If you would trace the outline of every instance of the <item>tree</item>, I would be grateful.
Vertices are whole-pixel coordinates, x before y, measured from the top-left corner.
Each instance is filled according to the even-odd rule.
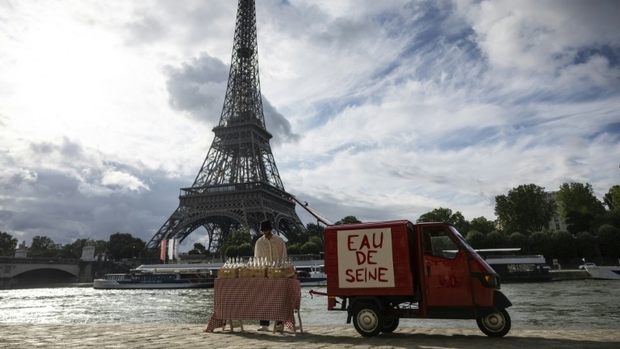
[[[34,257],[56,257],[59,251],[56,249],[56,245],[52,239],[48,237],[44,236],[35,236],[33,238],[29,253],[29,256]]]
[[[118,232],[111,235],[108,244],[108,250],[111,258],[116,259],[130,258],[137,257],[138,253],[143,250],[145,246],[145,242],[138,238],[133,237],[130,233],[122,233]]]
[[[302,245],[300,249],[302,254],[319,254],[322,250],[314,243],[309,241],[303,245]]]
[[[601,254],[606,257],[612,257],[616,258],[620,257],[620,229],[610,225],[604,225],[598,228],[597,234],[598,236],[598,241],[600,245]]]
[[[108,242],[104,240],[96,240],[95,242],[94,240],[95,252],[95,256],[105,256],[109,257],[108,248]]]
[[[545,232],[539,231],[531,234],[528,238],[528,242],[531,252],[537,254],[545,255],[549,256],[552,249],[550,236]]]
[[[81,258],[83,249],[86,245],[90,239],[78,239],[71,244],[67,244],[62,247],[58,254],[59,258],[72,258],[77,259]]]
[[[585,258],[589,260],[594,259],[597,255],[597,245],[596,247],[597,242],[596,237],[591,234],[587,232],[578,232],[575,237],[575,245],[579,247],[576,251],[578,257]]]
[[[336,225],[351,224],[355,224],[362,223],[362,222],[358,220],[355,216],[347,216],[342,219],[338,221],[335,223]]]
[[[514,248],[521,248],[521,252],[525,254],[529,253],[529,251],[528,240],[526,236],[518,232],[515,232],[508,236],[508,241],[509,247]]]
[[[567,232],[561,231],[555,231],[550,234],[551,249],[549,257],[556,258],[562,258],[566,259],[575,256],[576,252],[575,240],[573,236]]]
[[[254,254],[254,250],[253,246],[249,243],[243,243],[240,245],[229,245],[224,251],[224,255],[228,257],[246,257],[253,256]]]
[[[314,237],[320,238],[321,242],[320,246],[324,246],[325,228],[317,224],[309,223],[306,227],[307,235],[308,237],[308,241]]]
[[[238,247],[246,243],[252,245],[253,243],[252,237],[251,233],[247,230],[236,230],[231,233],[227,235],[220,248],[220,251],[224,251],[228,257],[228,252],[226,252],[228,248],[233,246]],[[235,257],[235,255],[230,257]]]
[[[489,248],[504,248],[508,247],[508,241],[506,237],[500,233],[496,231],[495,231],[488,234],[484,237],[484,245],[488,247]]]
[[[206,250],[205,246],[201,243],[194,243],[193,248],[192,250],[188,251],[188,254],[191,255],[198,255],[205,254]]]
[[[470,229],[473,230],[480,232],[483,234],[487,234],[490,233],[495,230],[495,223],[492,221],[487,220],[485,217],[481,216],[473,219],[470,224]]]
[[[421,215],[417,220],[417,222],[442,222],[447,223],[452,225],[463,235],[467,234],[470,229],[470,223],[466,221],[464,217],[460,211],[453,213],[452,209],[440,207],[431,211]]]
[[[620,209],[620,185],[614,185],[609,189],[608,193],[606,193],[604,197],[604,201],[605,205],[607,205],[609,211],[612,211]]]
[[[18,240],[11,235],[5,232],[0,232],[0,256],[13,256],[15,252],[15,250],[17,246]]]
[[[466,239],[471,246],[476,249],[479,249],[484,248],[484,234],[478,231],[471,229],[468,233],[466,237]]]
[[[287,246],[287,253],[288,255],[292,255],[301,254],[301,248],[300,244],[296,243]]]
[[[544,191],[544,188],[533,184],[519,186],[510,190],[507,195],[500,195],[495,197],[496,204],[495,211],[499,224],[506,233],[518,232],[528,235],[536,231],[539,231],[547,227],[550,220],[555,209],[555,204],[551,201],[547,200],[547,195]]]
[[[557,204],[560,215],[567,224],[567,230],[574,235],[579,232],[584,231],[590,231],[593,227],[595,223],[595,218],[605,213],[604,205],[594,196],[592,186],[586,182],[586,184],[571,182],[573,183],[563,183],[556,195]]]

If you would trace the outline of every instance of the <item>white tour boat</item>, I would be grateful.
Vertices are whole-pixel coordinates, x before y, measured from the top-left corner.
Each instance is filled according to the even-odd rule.
[[[620,280],[620,266],[614,266],[616,267],[608,266],[585,265],[584,267],[591,276],[595,279],[618,280]]]

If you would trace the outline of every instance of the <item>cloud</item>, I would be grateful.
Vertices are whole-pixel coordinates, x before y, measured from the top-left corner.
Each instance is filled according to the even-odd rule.
[[[125,173],[120,171],[112,170],[106,170],[102,175],[101,184],[105,186],[119,187],[124,190],[139,191],[143,189],[145,190],[149,190],[149,187],[139,179],[129,173]]]
[[[553,191],[565,182],[591,183],[599,199],[618,179],[620,100],[620,69],[619,4],[614,1],[566,1],[561,4],[536,1],[457,1],[445,2],[394,0],[290,1],[266,0],[257,3],[260,79],[266,128],[274,136],[271,145],[285,188],[334,221],[352,214],[362,220],[412,219],[439,206],[462,212],[467,220],[482,216],[494,220],[494,198],[521,184],[534,183]],[[0,59],[0,134],[0,229],[28,240],[35,235],[46,235],[63,244],[82,237],[106,239],[117,230],[149,240],[178,206],[178,188],[190,186],[213,140],[212,127],[219,122],[228,79],[237,3],[233,1],[185,1],[182,5],[160,0],[144,2],[0,2],[0,41],[4,46]],[[189,236],[184,246],[206,239],[201,229]],[[315,221],[298,208],[304,222]]]
[[[178,67],[169,66],[165,67],[165,73],[168,78],[166,84],[169,96],[169,104],[173,109],[184,112],[198,122],[205,122],[210,125],[217,125],[220,120],[229,73],[229,67],[219,60],[204,53],[197,58],[192,59]],[[295,142],[301,137],[292,131],[291,123],[263,96],[263,111],[267,128],[274,136],[272,143],[277,146],[284,143]]]

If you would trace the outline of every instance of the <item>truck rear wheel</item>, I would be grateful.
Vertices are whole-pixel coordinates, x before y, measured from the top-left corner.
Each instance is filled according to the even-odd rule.
[[[353,321],[355,329],[364,337],[373,337],[379,334],[383,328],[383,314],[375,303],[364,302],[356,305],[353,311]]]
[[[479,329],[488,336],[495,337],[502,337],[506,335],[509,331],[511,327],[511,319],[508,313],[505,309],[500,309],[498,312],[492,313],[476,319]]]
[[[399,325],[399,317],[397,316],[393,316],[389,317],[385,317],[384,320],[383,327],[381,331],[382,332],[386,333],[390,333],[394,331]]]

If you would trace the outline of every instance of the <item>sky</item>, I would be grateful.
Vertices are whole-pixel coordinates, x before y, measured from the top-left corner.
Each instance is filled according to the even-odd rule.
[[[350,215],[364,221],[416,218],[440,206],[461,212],[468,221],[481,216],[494,221],[495,197],[530,182],[552,191],[569,182],[590,183],[599,200],[620,178],[620,1],[557,1],[256,0],[260,80],[267,130],[272,133],[271,147],[285,189],[334,222]],[[212,129],[220,119],[231,59],[237,2],[230,0],[137,1],[57,0],[0,0],[0,229],[29,244],[34,236],[46,236],[63,245],[84,238],[107,241],[110,235],[122,231],[148,242],[179,205],[179,189],[191,186],[214,139]],[[206,244],[206,231],[197,229],[179,247],[188,251],[197,241]],[[305,224],[317,222],[298,206],[297,213]]]

